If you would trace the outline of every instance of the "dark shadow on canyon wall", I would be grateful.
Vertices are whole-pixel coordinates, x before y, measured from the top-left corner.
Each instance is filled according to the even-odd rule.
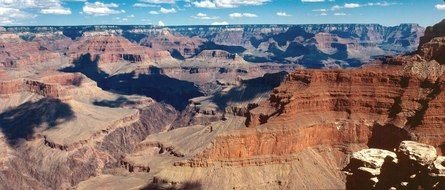
[[[228,92],[220,92],[214,95],[212,101],[216,103],[219,109],[224,110],[227,106],[229,102],[245,102],[254,100],[258,95],[272,91],[275,88],[280,85],[288,73],[283,71],[283,72],[276,73],[270,74],[266,74],[262,77],[260,77],[243,81],[241,86],[232,89]]]
[[[11,145],[15,145],[22,139],[30,138],[34,134],[34,130],[44,124],[46,124],[47,128],[51,128],[55,127],[60,124],[71,120],[76,117],[74,113],[69,105],[60,101],[56,99],[49,99],[45,98],[40,100],[36,102],[27,102],[17,107],[9,109],[0,114],[0,127],[7,140]]]
[[[86,54],[73,62],[73,66],[60,70],[64,72],[81,72],[92,80],[96,81],[99,87],[105,90],[124,95],[141,95],[149,97],[159,102],[163,102],[171,105],[178,110],[184,110],[188,104],[189,99],[204,95],[199,90],[199,89],[194,83],[171,78],[162,74],[162,70],[155,67],[150,67],[149,74],[125,73],[111,76],[101,70],[98,66],[98,57],[92,58],[90,54]]]
[[[373,127],[372,133],[371,137],[368,142],[368,147],[389,150],[391,151],[398,147],[402,141],[409,140],[413,140],[413,138],[406,129],[401,128],[391,125],[385,125],[383,126],[376,124]]]
[[[105,107],[116,108],[121,107],[125,105],[133,105],[137,103],[135,102],[130,100],[125,97],[121,96],[114,100],[97,100],[92,103],[95,105]]]
[[[98,66],[99,56],[93,57],[89,53],[84,55],[83,55],[73,61],[73,65],[74,66],[61,69],[60,71],[65,72],[79,72],[83,74],[89,78],[97,82],[98,84],[110,76],[108,74],[100,70]]]
[[[199,47],[199,51],[195,53],[197,54],[195,55],[200,55],[198,54],[205,50],[223,50],[228,52],[232,54],[240,54],[247,50],[245,48],[241,46],[236,46],[220,45],[213,42],[207,42],[205,43]]]
[[[100,87],[105,90],[116,92],[121,94],[130,95],[136,94],[150,97],[159,102],[164,102],[173,106],[178,110],[183,110],[188,104],[189,99],[203,95],[199,90],[199,88],[194,85],[194,83],[171,78],[167,76],[159,74],[150,74],[148,75],[144,74],[128,73],[126,74],[121,74],[109,77],[100,84]]]
[[[186,182],[179,184],[172,185],[162,181],[160,182],[154,183],[150,183],[150,184],[142,188],[141,190],[203,190],[202,185],[200,182],[196,181],[192,181]]]

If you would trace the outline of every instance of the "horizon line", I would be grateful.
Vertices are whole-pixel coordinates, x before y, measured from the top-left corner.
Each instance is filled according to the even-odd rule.
[[[172,27],[179,27],[204,26],[209,27],[216,26],[214,27],[229,26],[245,26],[266,25],[288,26],[297,25],[380,25],[386,27],[393,27],[403,25],[418,25],[422,27],[428,27],[426,26],[422,26],[421,24],[417,23],[412,23],[406,22],[408,23],[401,23],[393,25],[387,25],[376,23],[308,23],[302,24],[304,23],[288,24],[264,24],[266,23],[260,24],[238,24],[216,25],[207,24],[187,25],[168,25],[162,26],[154,24],[89,24],[81,25],[83,24],[75,25],[8,25],[0,26],[1,27],[5,28],[18,27],[72,27],[93,26],[147,26],[163,28]]]

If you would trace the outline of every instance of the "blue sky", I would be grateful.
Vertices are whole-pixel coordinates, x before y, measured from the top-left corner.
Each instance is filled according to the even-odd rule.
[[[76,25],[115,24],[128,25],[132,24],[177,25],[200,25],[223,24],[305,24],[312,23],[316,24],[325,23],[376,23],[386,25],[396,25],[402,23],[418,23],[424,26],[431,25],[445,18],[445,4],[443,0],[388,0],[384,1],[378,0],[97,0],[0,0],[0,25]]]

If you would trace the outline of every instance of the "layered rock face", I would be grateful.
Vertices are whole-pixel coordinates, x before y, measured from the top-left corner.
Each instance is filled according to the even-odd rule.
[[[324,25],[270,25],[218,26],[196,26],[159,28],[151,26],[88,26],[66,27],[6,27],[3,33],[8,34],[18,33],[21,38],[40,43],[42,47],[52,50],[63,51],[71,44],[70,40],[76,41],[83,38],[98,38],[96,41],[90,40],[86,44],[96,44],[94,52],[89,53],[101,53],[106,61],[115,61],[126,60],[132,62],[155,57],[167,58],[169,53],[178,60],[182,60],[195,57],[205,50],[221,50],[238,55],[248,61],[259,63],[269,62],[298,64],[311,68],[323,68],[356,67],[379,56],[409,53],[415,51],[419,43],[419,39],[423,34],[424,29],[417,24],[403,24],[399,26],[389,27],[373,24],[326,24]],[[158,55],[151,53],[141,53],[141,47],[137,47],[119,38],[114,44],[117,51],[121,45],[128,53],[124,54],[100,52],[104,47],[100,47],[104,39],[98,39],[100,35],[106,35],[121,36],[132,42],[137,43],[163,55]],[[88,48],[75,49],[81,45],[75,43],[73,51],[86,52]],[[110,40],[108,51],[112,49],[113,39]],[[52,43],[45,43],[45,39],[51,39]],[[124,44],[116,46],[116,42]]]
[[[442,55],[445,51],[444,46],[445,38],[444,40],[445,33],[444,29],[443,29],[445,25],[445,20],[433,26],[429,27],[425,30],[425,35],[421,38],[420,45],[418,51],[418,53],[426,59],[429,60],[435,60],[442,64],[445,64],[445,60]]]
[[[203,45],[206,40],[198,37],[190,37],[184,36],[177,34],[178,35],[173,34],[168,30],[163,30],[159,31],[155,31],[151,33],[145,38],[140,41],[141,45],[146,46],[155,50],[161,51],[164,50],[168,51],[175,57],[180,59],[189,58],[194,56],[198,54],[202,45]]]
[[[81,39],[70,46],[68,51],[72,58],[76,59],[80,59],[81,56],[90,55],[90,61],[101,63],[112,63],[125,61],[132,62],[144,62],[153,63],[157,60],[167,59],[172,58],[168,52],[160,52],[154,51],[132,43],[123,37],[112,34],[104,33],[85,33]]]
[[[305,168],[305,172],[328,171],[325,176],[317,176],[314,181],[308,178],[292,181],[282,176],[276,188],[345,188],[344,179],[340,169],[348,164],[348,157],[351,153],[368,147],[379,148],[364,151],[352,157],[364,160],[360,170],[369,173],[367,180],[359,180],[360,184],[375,184],[379,181],[392,181],[390,177],[374,177],[380,175],[380,167],[400,163],[395,161],[417,159],[422,166],[441,167],[430,165],[436,160],[437,152],[441,155],[443,145],[445,141],[443,127],[445,115],[438,110],[443,110],[444,66],[435,60],[426,59],[420,55],[412,55],[385,59],[358,69],[344,70],[297,70],[289,74],[281,85],[273,90],[268,100],[250,108],[246,123],[249,128],[239,128],[218,134],[205,148],[197,152],[183,152],[184,158],[190,158],[174,162],[174,166],[164,170],[155,175],[155,179],[162,179],[168,183],[182,183],[185,179],[193,176],[202,181],[211,180],[203,175],[192,175],[198,170],[212,176],[214,168],[223,167],[227,173],[226,177],[232,180],[231,176],[250,176],[246,173],[257,166],[267,171],[276,171],[269,167],[277,165],[291,167],[295,164]],[[426,173],[424,172],[410,173],[407,179],[413,174],[417,175],[422,182]],[[317,165],[310,169],[306,162],[310,157]],[[176,171],[191,171],[184,176],[175,175]],[[278,176],[261,173],[265,180]],[[402,180],[398,187],[408,186],[414,187]],[[419,146],[406,140],[430,144]],[[439,185],[428,181],[423,187],[437,187],[428,185]],[[288,177],[301,177],[301,174],[289,173]],[[235,188],[239,186],[227,184],[225,188]],[[215,187],[204,182],[203,187]],[[398,147],[397,153],[390,152]],[[173,150],[180,145],[173,145]],[[394,158],[387,162],[386,158]],[[271,184],[275,182],[264,180]],[[249,187],[262,187],[253,185]],[[309,157],[308,151],[312,153]]]
[[[393,188],[398,189],[441,189],[445,188],[445,178],[444,174],[445,168],[444,163],[445,157],[437,155],[434,147],[432,146],[411,141],[403,141],[397,149],[393,152],[385,150],[375,149],[366,149],[353,153],[349,164],[344,170],[347,175],[347,189],[389,189]]]
[[[60,61],[62,56],[57,52],[48,51],[47,49],[42,47],[38,42],[30,42],[21,40],[18,35],[6,34],[0,34],[0,63],[2,67],[25,67],[30,65],[44,63],[52,61]]]
[[[178,28],[170,29],[186,35],[196,35],[208,39],[218,45],[226,46],[226,48],[244,47],[246,49],[242,55],[245,59],[254,62],[265,62],[263,61],[298,63],[308,67],[318,68],[322,67],[355,66],[361,65],[360,62],[365,62],[370,60],[373,56],[397,54],[415,51],[419,43],[419,39],[423,34],[423,28],[415,24],[403,24],[399,26],[391,27],[384,27],[380,25],[357,25],[347,24],[341,25],[328,24],[324,25],[270,26],[265,25],[255,26],[234,26],[223,29],[219,29],[214,27],[210,27],[206,30],[202,29],[188,30]]]
[[[94,176],[100,175],[107,172],[107,170],[118,167],[122,156],[134,150],[137,144],[149,134],[166,130],[171,122],[175,119],[177,113],[172,107],[158,103],[149,98],[137,96],[121,96],[103,91],[97,87],[96,83],[80,73],[62,73],[54,71],[40,75],[34,75],[32,79],[18,79],[11,81],[2,81],[0,86],[0,100],[1,104],[0,125],[1,132],[0,141],[2,145],[0,152],[2,159],[0,163],[0,189],[68,189],[80,182]]]
[[[391,58],[358,69],[340,70],[303,70],[301,65],[308,67],[337,67],[358,66],[373,56],[411,52],[423,30],[416,25],[402,25],[398,27],[386,27],[374,25],[262,25],[258,26],[207,26],[161,28],[146,26],[11,27],[2,30],[4,44],[30,43],[30,52],[52,52],[71,58],[70,62],[61,61],[55,64],[41,64],[20,68],[0,68],[0,189],[98,189],[102,188],[129,189],[184,188],[201,189],[342,189],[347,187],[346,178],[341,171],[347,164],[351,153],[370,147],[383,149],[369,159],[365,155],[374,154],[372,150],[352,157],[365,160],[374,176],[366,180],[383,179],[377,171],[379,167],[384,167],[388,156],[400,160],[404,154],[410,159],[420,160],[439,174],[440,166],[433,153],[424,159],[422,152],[442,152],[445,133],[443,129],[444,81],[444,69],[434,45],[428,46],[436,37],[423,43],[424,54]],[[433,145],[430,147],[422,146],[420,153],[407,142],[396,154],[389,152],[406,140],[414,140]],[[278,65],[268,62],[293,63],[297,64]]]
[[[69,97],[71,93],[69,88],[65,88],[62,86],[77,86],[81,85],[83,80],[87,80],[86,77],[78,73],[72,74],[63,74],[53,75],[45,77],[40,80],[26,79],[20,79],[5,81],[0,81],[0,94],[5,95],[17,93],[22,93],[26,92],[31,93],[35,93],[45,97],[58,98],[65,98]]]

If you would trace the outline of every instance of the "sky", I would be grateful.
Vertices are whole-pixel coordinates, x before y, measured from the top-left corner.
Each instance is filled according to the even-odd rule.
[[[159,25],[163,26],[184,25],[216,25],[239,24],[315,24],[338,23],[375,23],[389,26],[393,26],[402,23],[417,23],[423,26],[432,25],[445,18],[445,0],[310,0],[96,0],[0,0],[0,26],[13,25],[100,25],[106,24],[127,25]]]

